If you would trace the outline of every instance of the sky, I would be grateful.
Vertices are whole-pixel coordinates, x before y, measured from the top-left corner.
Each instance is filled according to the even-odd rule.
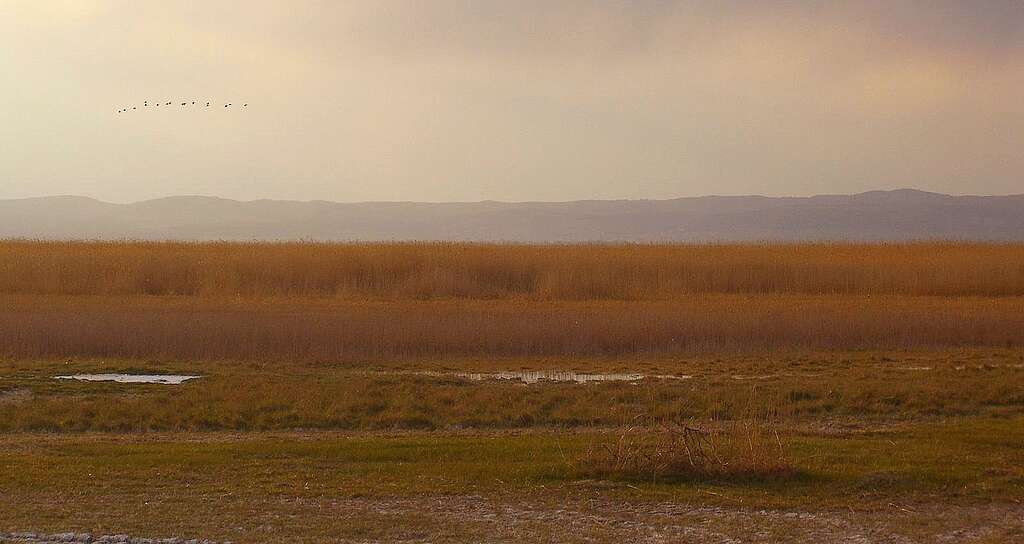
[[[188,193],[243,199],[452,201],[660,198],[714,194],[808,195],[909,187],[956,194],[1024,194],[1024,3],[1018,0],[704,1],[635,0],[183,1],[0,0],[0,199],[72,193],[120,203]]]

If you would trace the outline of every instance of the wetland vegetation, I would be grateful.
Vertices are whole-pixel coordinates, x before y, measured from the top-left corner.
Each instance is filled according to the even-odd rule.
[[[461,244],[283,244],[73,243],[10,241],[0,245],[0,531],[197,534],[220,540],[270,542],[479,537],[609,541],[683,534],[682,519],[715,525],[705,542],[726,534],[744,541],[761,530],[808,541],[853,538],[871,531],[925,542],[959,531],[976,541],[1007,541],[1019,536],[1024,483],[1024,246],[979,244],[653,246],[516,246]],[[176,385],[54,379],[85,374],[203,376]],[[579,520],[575,530],[556,522],[566,511]],[[542,379],[583,375],[621,379]],[[500,529],[487,525],[505,512]]]

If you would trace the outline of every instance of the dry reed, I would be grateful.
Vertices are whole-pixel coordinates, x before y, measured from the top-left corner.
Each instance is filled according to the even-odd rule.
[[[608,356],[806,349],[825,350],[969,347],[1018,347],[1024,345],[1024,246],[967,244],[845,245],[583,245],[527,246],[474,244],[144,243],[0,241],[0,355],[14,358],[84,356],[135,358],[350,360],[475,356]]]
[[[708,295],[669,301],[524,302],[520,301],[426,301],[362,302],[298,299],[235,299],[140,297],[0,297],[0,356],[15,358],[47,358],[73,356],[184,359],[380,360],[413,357],[439,358],[465,356],[609,356],[791,350],[825,350],[1024,346],[1024,297],[996,298],[879,297],[764,295]]]
[[[537,300],[669,299],[707,293],[891,294],[946,296],[1024,296],[1024,245],[942,243],[879,245],[808,244],[786,245],[574,245],[524,246],[452,243],[402,244],[61,242],[0,241],[0,294],[101,295],[274,296],[340,297],[349,299],[522,298]]]

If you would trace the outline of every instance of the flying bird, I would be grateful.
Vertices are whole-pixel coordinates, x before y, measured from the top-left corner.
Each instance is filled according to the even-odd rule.
[[[139,106],[126,106],[123,108],[117,109],[117,113],[124,113],[133,110],[137,110]],[[166,106],[174,104],[173,100],[162,103],[160,102],[156,102],[152,105],[157,108],[162,104]],[[196,105],[197,101],[187,101],[179,103],[183,107],[191,105]],[[229,108],[234,106],[234,103],[223,103],[223,108]],[[142,105],[144,107],[149,107],[149,101],[145,99]],[[213,103],[209,101],[205,101],[205,107],[210,107]],[[248,107],[248,103],[243,103],[241,107]],[[202,101],[198,102],[202,104]]]

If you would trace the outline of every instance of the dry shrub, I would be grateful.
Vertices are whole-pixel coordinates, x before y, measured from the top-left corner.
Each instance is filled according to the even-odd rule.
[[[677,421],[652,421],[650,417],[643,417],[633,425],[601,434],[598,439],[591,443],[577,462],[577,467],[582,475],[605,478],[656,481],[663,480],[746,480],[787,477],[797,473],[785,455],[785,446],[773,422],[767,418],[748,417],[740,420],[700,423],[695,420]]]

